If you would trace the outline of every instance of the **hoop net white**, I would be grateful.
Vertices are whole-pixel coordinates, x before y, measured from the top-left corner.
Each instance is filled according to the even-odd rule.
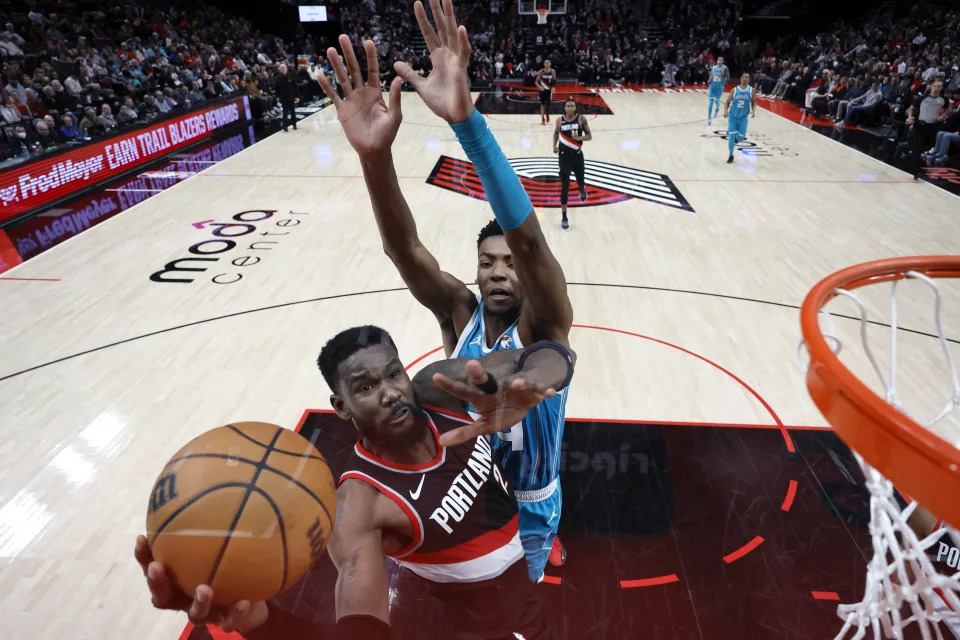
[[[835,639],[890,638],[898,640],[917,637],[927,640],[960,637],[960,571],[951,571],[943,560],[935,566],[929,555],[941,551],[940,543],[948,532],[952,538],[948,545],[960,546],[960,535],[951,527],[941,526],[921,539],[907,523],[918,507],[916,501],[901,510],[891,482],[854,451],[855,456],[864,473],[866,486],[871,495],[869,532],[872,540],[873,558],[869,561],[863,598],[859,603],[838,605],[837,614],[845,623]],[[836,288],[835,293],[854,302],[860,311],[860,338],[867,357],[882,386],[886,402],[904,414],[910,415],[901,403],[897,393],[897,287],[899,279],[890,283],[890,373],[885,375],[868,340],[869,319],[867,307],[854,291]],[[903,278],[921,281],[929,286],[935,297],[934,319],[940,350],[946,363],[952,389],[944,408],[931,419],[925,421],[909,416],[929,429],[951,414],[960,414],[960,384],[955,363],[944,334],[941,317],[941,291],[935,280],[916,271],[906,271]],[[822,335],[838,355],[842,346],[829,311],[820,309]],[[802,339],[797,349],[798,363],[805,369],[802,356],[805,345]],[[944,625],[951,630],[944,635]],[[949,492],[954,487],[944,487]]]
[[[550,12],[549,8],[539,8],[536,10],[537,14],[538,25],[542,25],[547,24],[547,18]]]

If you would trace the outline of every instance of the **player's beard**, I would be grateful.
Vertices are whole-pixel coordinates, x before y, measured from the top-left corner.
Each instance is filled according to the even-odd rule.
[[[412,421],[411,425],[405,429],[397,431],[388,429],[380,431],[379,436],[380,440],[379,444],[383,447],[393,449],[410,447],[414,443],[418,441],[428,429],[428,422],[424,413],[419,407],[412,403],[398,402],[391,409],[390,414],[391,418],[402,413],[404,409],[409,410]]]

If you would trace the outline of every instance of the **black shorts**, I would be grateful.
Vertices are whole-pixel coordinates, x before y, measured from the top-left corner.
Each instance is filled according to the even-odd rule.
[[[583,175],[585,168],[585,159],[582,150],[575,151],[571,149],[561,146],[559,150],[558,159],[558,164],[561,180],[568,179],[571,171],[574,172],[578,182]]]
[[[552,88],[547,90],[539,90],[539,99],[541,104],[545,105],[549,105],[552,100]]]

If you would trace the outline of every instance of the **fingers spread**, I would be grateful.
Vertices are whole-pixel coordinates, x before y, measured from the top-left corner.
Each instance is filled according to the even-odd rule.
[[[485,395],[477,389],[462,382],[453,380],[442,374],[437,373],[433,376],[432,380],[437,387],[443,391],[459,399],[469,402],[473,402]]]
[[[483,368],[479,361],[475,360],[471,360],[466,363],[465,369],[471,381],[475,384],[480,385],[485,383],[489,377],[487,372]]]
[[[437,33],[439,40],[441,46],[448,46],[448,42],[447,33],[444,22],[444,16],[440,0],[430,0],[431,11],[437,27]]]
[[[339,110],[342,104],[342,101],[337,93],[328,80],[324,73],[320,73],[317,77],[318,82],[325,95],[332,101],[335,107]]]
[[[452,0],[443,0],[442,4],[444,23],[444,27],[447,33],[447,42],[449,47],[456,49],[459,43],[457,37],[457,27],[454,9],[453,8]],[[437,18],[438,25],[439,27],[439,18]]]
[[[472,48],[470,44],[467,32],[465,26],[460,26],[457,30],[457,37],[460,43],[458,61],[461,67],[466,68],[469,66],[470,59],[472,52]]]
[[[328,58],[334,70],[337,79],[343,90],[345,96],[350,96],[353,90],[353,86],[348,74],[346,67],[342,59],[335,49],[332,48],[328,50]]]
[[[359,64],[352,43],[347,35],[341,34],[339,40],[347,68],[353,83],[353,89],[359,89],[363,87],[363,80]]]
[[[427,16],[426,11],[422,3],[418,0],[414,6],[415,15],[429,52],[431,52],[441,45],[440,40],[436,32],[431,25]]]
[[[419,90],[423,79],[408,63],[400,61],[394,62],[394,69],[401,78],[412,86],[415,90]]]
[[[379,87],[380,83],[379,65],[376,46],[371,40],[364,41],[364,49],[367,61],[367,82],[370,86]]]
[[[390,99],[388,111],[391,116],[397,119],[402,118],[401,107],[401,91],[403,80],[399,75],[392,80],[389,90]]]

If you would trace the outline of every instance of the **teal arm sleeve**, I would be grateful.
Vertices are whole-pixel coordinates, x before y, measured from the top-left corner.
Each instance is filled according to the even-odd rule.
[[[519,179],[488,127],[483,116],[476,109],[466,121],[450,125],[468,157],[473,163],[476,171],[480,178],[488,201],[500,226],[505,230],[512,230],[521,226],[532,210],[532,204]]]

